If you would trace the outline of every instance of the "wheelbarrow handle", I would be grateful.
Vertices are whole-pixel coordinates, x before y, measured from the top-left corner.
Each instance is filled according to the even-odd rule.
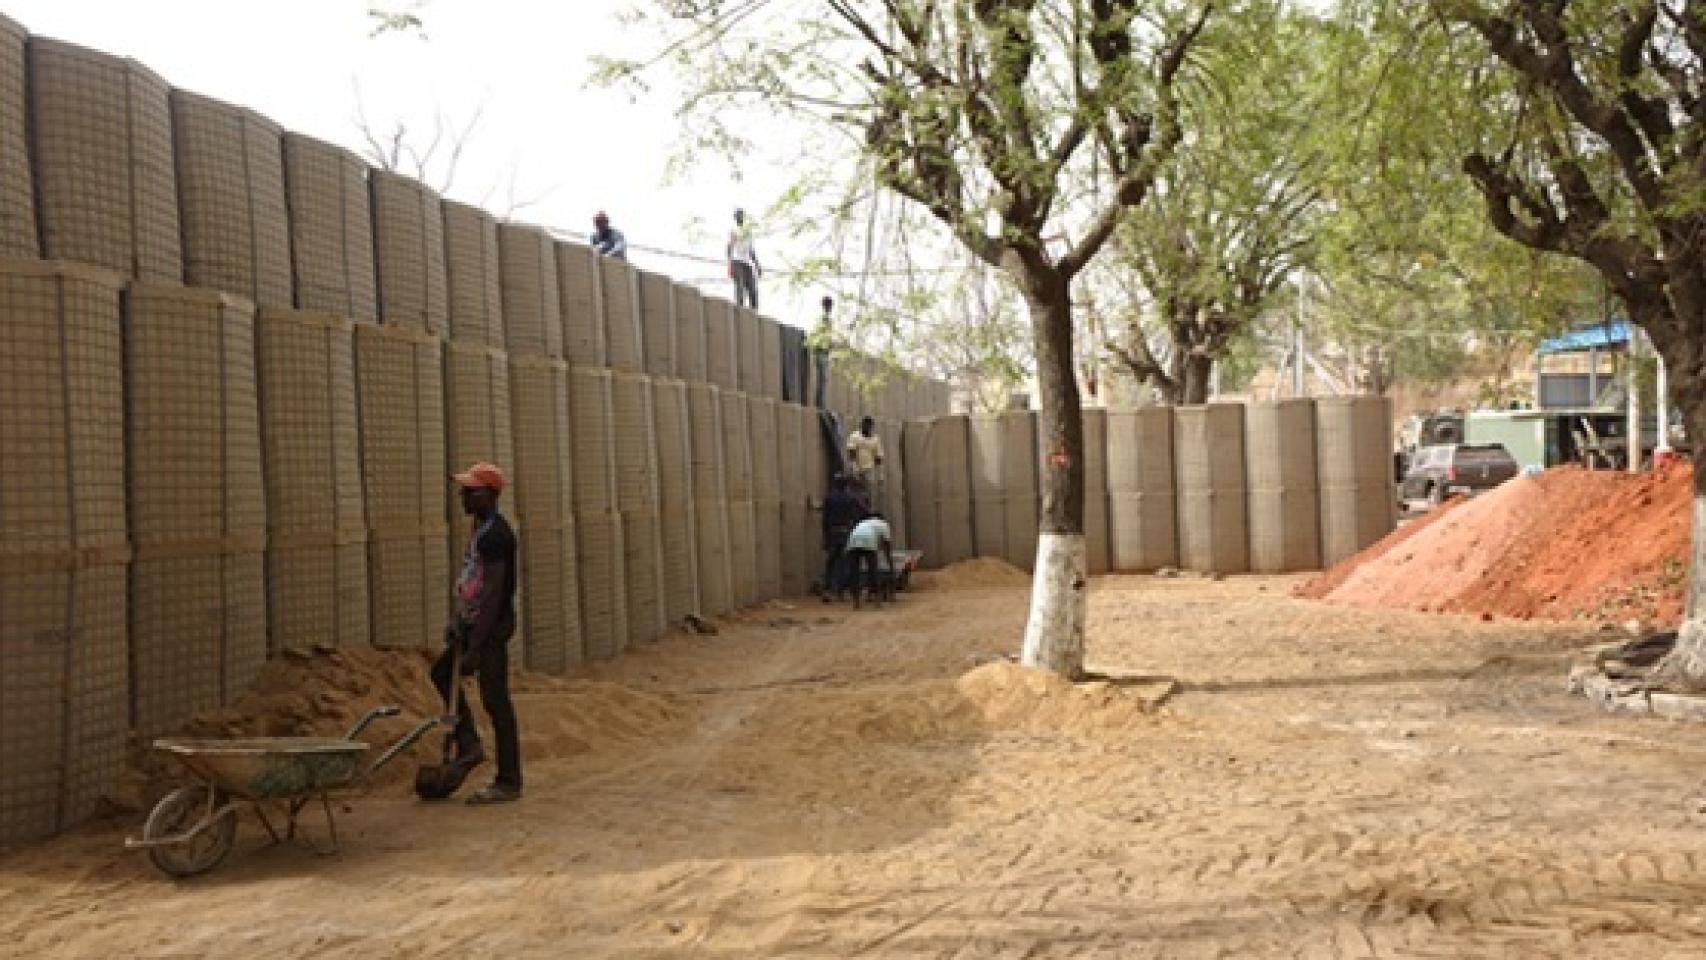
[[[372,708],[356,722],[345,735],[345,740],[352,740],[376,719],[394,717],[400,714],[400,708],[395,705],[386,705]]]
[[[453,726],[458,718],[452,715],[445,717],[431,717],[421,720],[404,736],[384,751],[366,771],[366,775],[370,776],[410,747],[429,731],[440,725]]]

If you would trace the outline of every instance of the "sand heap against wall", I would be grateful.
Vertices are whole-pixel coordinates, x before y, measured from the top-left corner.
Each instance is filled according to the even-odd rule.
[[[1452,504],[1406,526],[1304,585],[1297,595],[1345,604],[1532,618],[1618,620],[1637,617],[1668,625],[1681,617],[1687,572],[1692,468],[1682,465],[1639,476],[1566,467],[1514,480],[1479,498]]]

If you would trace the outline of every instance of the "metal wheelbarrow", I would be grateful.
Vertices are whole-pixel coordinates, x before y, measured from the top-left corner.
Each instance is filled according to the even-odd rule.
[[[145,849],[156,867],[173,878],[203,874],[221,863],[234,845],[239,808],[250,805],[275,844],[296,839],[298,816],[317,798],[323,810],[330,839],[329,847],[310,846],[320,853],[335,852],[339,843],[329,794],[362,782],[402,753],[433,728],[456,718],[437,716],[423,719],[365,768],[362,761],[371,745],[353,739],[377,718],[398,716],[398,706],[381,706],[369,711],[342,738],[266,737],[223,739],[164,738],[153,741],[154,749],[173,755],[199,782],[174,789],[156,804],[145,823],[141,839],[125,838],[127,849]],[[264,809],[270,803],[283,812],[282,835]]]

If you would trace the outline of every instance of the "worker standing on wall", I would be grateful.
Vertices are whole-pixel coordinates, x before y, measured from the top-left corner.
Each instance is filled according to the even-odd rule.
[[[626,243],[623,233],[610,225],[609,216],[601,210],[594,217],[594,231],[591,236],[590,241],[594,249],[602,255],[624,260],[626,259]]]
[[[431,669],[431,679],[448,705],[453,684],[462,680],[452,674],[459,664],[462,675],[477,674],[482,703],[492,723],[497,742],[497,771],[494,783],[469,797],[471,805],[519,800],[522,788],[517,719],[508,688],[508,646],[516,628],[517,538],[496,504],[507,480],[501,468],[482,461],[456,476],[464,512],[472,518],[473,527],[454,589],[454,615],[446,633],[446,647]],[[484,761],[484,753],[467,699],[460,699],[456,735],[458,764],[466,772]]]
[[[756,310],[758,306],[757,281],[763,274],[756,252],[751,224],[746,218],[743,210],[738,208],[733,213],[735,225],[731,232],[727,247],[727,255],[730,277],[734,281],[737,304]]]
[[[882,505],[880,496],[881,468],[884,458],[881,438],[875,434],[874,418],[867,416],[862,418],[859,429],[848,437],[846,448],[851,472],[862,488],[868,502],[873,509],[880,509]]]

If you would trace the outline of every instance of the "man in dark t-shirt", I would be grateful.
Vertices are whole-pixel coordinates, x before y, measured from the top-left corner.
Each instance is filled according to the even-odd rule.
[[[822,516],[822,538],[825,560],[822,578],[822,597],[825,602],[843,597],[849,585],[843,557],[848,535],[867,512],[867,504],[860,501],[845,476],[838,474],[832,480],[831,490],[824,501]]]
[[[519,800],[522,785],[517,722],[508,687],[508,644],[516,627],[517,538],[496,504],[507,480],[501,469],[489,463],[477,463],[456,477],[464,511],[472,518],[473,528],[454,590],[455,613],[447,630],[447,645],[430,672],[436,686],[448,705],[453,677],[455,644],[462,644],[461,674],[477,673],[481,697],[497,739],[497,773],[492,784],[467,798],[473,804]],[[461,699],[456,730],[457,763],[470,770],[485,759],[468,701]]]

